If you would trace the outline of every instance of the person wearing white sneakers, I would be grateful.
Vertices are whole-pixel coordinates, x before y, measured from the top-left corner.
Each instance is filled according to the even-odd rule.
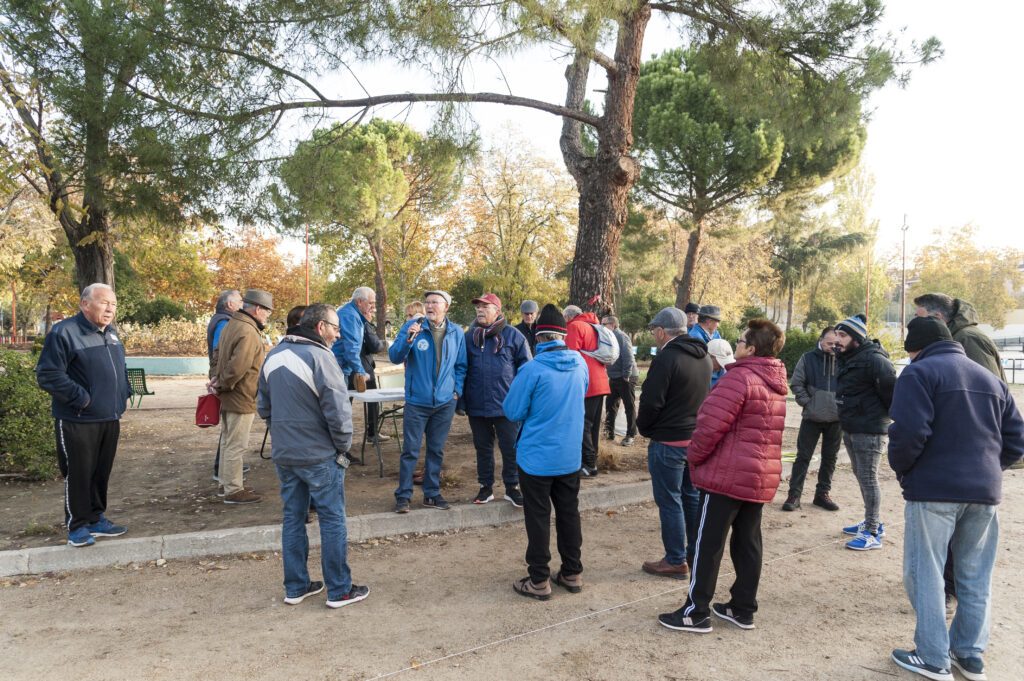
[[[890,421],[888,413],[895,382],[895,369],[885,350],[878,341],[868,338],[865,315],[859,314],[839,322],[835,328],[838,369],[836,380],[836,402],[845,445],[864,501],[865,514],[863,523],[842,529],[847,534],[857,533],[854,539],[846,543],[846,548],[863,551],[882,548],[879,517],[881,490],[878,480],[878,468],[886,446],[886,432]]]

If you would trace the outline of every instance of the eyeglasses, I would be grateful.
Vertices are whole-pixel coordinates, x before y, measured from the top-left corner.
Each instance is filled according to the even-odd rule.
[[[322,320],[324,324],[326,324],[332,326],[335,330],[340,332],[340,326],[341,325],[332,323],[326,320]]]
[[[746,345],[748,343],[743,339],[737,339],[736,343],[737,345],[742,344]]]

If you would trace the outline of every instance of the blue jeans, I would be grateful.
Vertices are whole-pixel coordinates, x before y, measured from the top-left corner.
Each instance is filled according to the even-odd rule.
[[[280,491],[283,505],[282,550],[286,596],[295,597],[305,593],[311,581],[307,567],[309,546],[306,528],[306,519],[311,497],[317,509],[320,531],[322,572],[330,600],[339,600],[349,593],[351,586],[351,573],[347,561],[347,531],[345,522],[344,469],[332,459],[322,463],[305,466],[276,465],[277,474],[281,482]]]
[[[918,655],[929,664],[948,669],[950,650],[962,656],[980,656],[987,647],[990,628],[990,596],[991,576],[998,543],[998,518],[996,505],[959,503],[907,501],[905,509],[905,527],[903,577],[906,591],[917,616],[914,640]],[[945,615],[943,572],[949,545],[952,549],[958,603],[956,612],[947,632]]]
[[[648,466],[651,477],[654,500],[659,510],[662,540],[666,553],[664,558],[669,564],[678,565],[685,561],[692,561],[695,552],[699,509],[699,494],[690,481],[689,467],[686,460],[687,448],[670,446],[651,440],[648,447]]]
[[[410,500],[413,489],[413,474],[422,441],[426,437],[426,450],[423,486],[424,499],[438,496],[440,491],[440,474],[444,453],[444,447],[448,436],[457,401],[453,398],[449,403],[436,407],[427,407],[406,403],[403,418],[403,449],[400,460],[398,486],[394,493],[396,500]]]
[[[509,420],[503,416],[491,417],[482,417],[468,416],[469,424],[472,432],[477,461],[478,481],[481,486],[492,487],[495,481],[494,470],[494,443],[496,437],[502,459],[502,481],[506,488],[519,483],[515,449],[519,428],[518,423]]]

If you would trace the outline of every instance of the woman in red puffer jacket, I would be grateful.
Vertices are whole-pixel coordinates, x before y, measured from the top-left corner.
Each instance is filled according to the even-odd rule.
[[[700,490],[700,525],[689,593],[685,606],[674,612],[660,615],[658,620],[667,628],[704,633],[711,631],[711,613],[747,630],[752,628],[762,561],[761,517],[763,506],[772,500],[781,480],[781,446],[785,422],[787,377],[783,363],[775,357],[785,344],[785,334],[776,324],[764,319],[752,319],[737,342],[735,361],[718,381],[700,408],[687,457],[694,486]],[[730,551],[736,574],[729,602],[711,604],[727,537],[731,529]]]

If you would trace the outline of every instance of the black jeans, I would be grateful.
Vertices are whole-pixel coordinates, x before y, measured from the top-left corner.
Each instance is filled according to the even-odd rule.
[[[822,441],[821,458],[815,495],[829,494],[838,454],[842,439],[842,429],[839,422],[819,422],[803,419],[800,426],[797,443],[797,456],[790,475],[789,496],[801,496],[808,468],[820,436]]]
[[[584,426],[581,449],[581,456],[582,464],[589,467],[596,467],[601,424],[601,410],[605,395],[584,398]]]
[[[723,495],[701,491],[700,496],[701,519],[698,534],[699,539],[693,562],[691,585],[684,612],[697,621],[710,614],[710,604],[714,595],[726,541],[731,529],[730,552],[735,572],[735,579],[731,589],[730,607],[739,615],[753,615],[757,608],[756,598],[762,566],[762,550],[761,517],[764,504],[738,500]]]
[[[95,423],[79,423],[58,419],[55,424],[59,468],[66,481],[66,497],[65,510],[66,528],[69,533],[84,525],[96,523],[107,507],[107,490],[119,436],[119,421],[110,421]]]
[[[371,438],[375,436],[376,432],[377,421],[379,416],[380,404],[375,402],[364,402],[364,412],[365,430],[367,437]],[[347,379],[347,388],[350,393],[355,391],[354,378],[354,374],[350,374]],[[375,389],[377,386],[374,373],[366,383],[368,389]],[[354,398],[350,396],[350,404],[352,404]]]
[[[481,486],[492,487],[495,481],[494,470],[494,444],[497,440],[502,459],[502,481],[506,488],[518,484],[518,472],[515,448],[519,428],[518,423],[509,420],[503,416],[491,417],[481,417],[469,416],[468,418],[472,433],[477,460],[478,481]]]
[[[610,378],[609,382],[611,393],[605,397],[605,430],[613,436],[620,399],[624,408],[627,424],[626,437],[633,438],[637,435],[636,420],[636,404],[635,385],[624,378]]]
[[[578,502],[580,484],[579,471],[559,476],[532,476],[519,468],[520,488],[524,498],[524,519],[528,542],[526,554],[530,579],[536,584],[549,580],[551,510],[554,506],[557,549],[561,559],[561,573],[569,577],[583,571],[581,560],[582,533]]]

